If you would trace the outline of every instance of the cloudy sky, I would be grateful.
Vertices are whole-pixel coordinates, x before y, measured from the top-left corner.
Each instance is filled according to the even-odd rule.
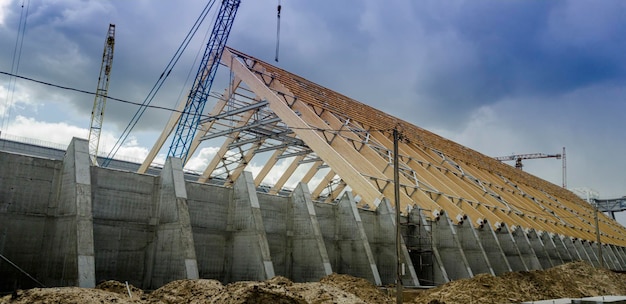
[[[510,1],[316,0],[282,0],[280,55],[278,66],[490,156],[533,153],[556,154],[567,148],[567,183],[570,188],[583,187],[594,189],[605,199],[626,195],[626,101],[626,1]],[[138,102],[143,101],[206,4],[207,0],[166,1],[144,0],[0,0],[0,71],[93,92],[96,88],[104,42],[109,23],[116,24],[116,43],[108,96]],[[59,89],[0,74],[0,130],[3,136],[20,136],[66,145],[74,135],[87,138],[94,96]],[[269,62],[274,60],[276,37],[276,1],[243,0],[228,45]],[[211,21],[206,21],[152,104],[172,108],[188,90],[196,68],[194,62]],[[140,160],[147,153],[169,116],[168,111],[148,109],[120,153]],[[136,110],[136,106],[108,100],[101,143],[110,149]],[[562,181],[562,162],[556,158],[524,161],[526,171],[559,185]],[[19,36],[20,20],[25,30]],[[215,85],[214,90],[221,91],[225,86]]]

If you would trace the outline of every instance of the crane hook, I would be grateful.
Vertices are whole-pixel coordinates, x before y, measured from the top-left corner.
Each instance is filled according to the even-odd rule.
[[[276,46],[275,61],[278,62],[279,53],[279,49],[280,31],[280,21],[281,7],[280,0],[278,0],[277,13],[277,31]]]

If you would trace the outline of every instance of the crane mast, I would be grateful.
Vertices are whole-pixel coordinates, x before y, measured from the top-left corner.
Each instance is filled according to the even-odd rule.
[[[105,42],[99,78],[92,111],[89,138],[89,152],[91,161],[93,165],[98,166],[97,157],[104,113],[108,91],[110,75],[112,64],[114,50],[115,34],[115,25],[110,23]]]
[[[241,0],[223,0],[210,36],[199,68],[194,83],[190,92],[183,112],[177,125],[176,130],[167,156],[174,156],[182,159],[183,165],[187,161],[189,150],[207,100],[209,96],[211,87],[214,80],[219,63],[235,18],[236,13],[240,4]]]

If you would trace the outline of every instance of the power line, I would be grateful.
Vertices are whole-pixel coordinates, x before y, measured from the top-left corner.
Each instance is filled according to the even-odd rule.
[[[22,1],[20,18],[18,27],[18,31],[15,43],[11,68],[11,73],[17,73],[19,69],[21,58],[23,43],[26,30],[26,25],[28,13],[30,5],[30,1],[29,0],[26,6],[26,12],[24,12],[24,1]],[[9,85],[7,89],[6,106],[7,115],[2,115],[3,118],[3,122],[0,127],[4,129],[8,129],[8,125],[12,115],[11,113],[16,81],[14,77],[9,80]]]
[[[61,85],[15,74],[3,71],[0,71],[1,74],[25,80],[60,89],[67,90],[90,95],[96,95],[96,92],[89,91]],[[313,130],[323,132],[349,132],[353,133],[358,132],[369,132],[373,131],[390,132],[394,129],[377,129],[363,130],[361,131],[342,128],[342,129],[323,128],[315,127],[289,127],[292,129]],[[107,96],[107,100],[111,100],[142,107],[162,110],[172,112],[182,113],[182,111],[172,108],[141,103],[113,97],[111,96]],[[201,115],[205,118],[209,118],[212,116],[206,115]],[[401,135],[401,142],[403,138]]]
[[[136,125],[148,106],[150,104],[180,58],[206,17],[216,0],[214,0],[207,3],[203,10],[189,31],[179,47],[153,87],[144,100],[140,107],[134,115],[115,144],[113,148],[109,153],[103,163],[103,167],[106,167],[110,161],[115,155],[124,142],[128,137],[133,129]]]
[[[96,92],[93,92],[85,90],[69,87],[56,84],[27,77],[7,72],[1,71],[0,70],[0,74],[2,74],[13,77],[45,85],[61,89],[92,95],[96,95]],[[129,104],[151,108],[169,111],[172,112],[179,112],[175,109],[161,106],[149,105],[144,105],[143,103],[135,102],[113,97],[107,95],[107,99]]]

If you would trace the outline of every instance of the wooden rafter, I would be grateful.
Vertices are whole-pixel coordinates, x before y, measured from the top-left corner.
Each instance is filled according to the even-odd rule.
[[[226,184],[236,178],[252,160],[261,162],[262,170],[254,177],[257,188],[277,166],[279,158],[295,157],[289,166],[269,189],[269,193],[278,193],[297,174],[301,182],[309,183],[312,199],[331,201],[346,190],[361,197],[360,206],[374,207],[385,197],[393,201],[391,151],[393,144],[390,130],[399,129],[404,137],[399,146],[400,167],[401,209],[418,206],[433,216],[445,211],[458,224],[470,216],[475,227],[487,223],[496,229],[505,226],[512,230],[537,231],[593,241],[593,209],[569,191],[530,175],[380,111],[247,55],[227,48],[222,57],[222,63],[229,67],[235,79],[230,90],[223,94],[225,100],[233,94],[252,95],[258,100],[265,100],[269,104],[261,111],[281,120],[264,126],[273,136],[253,136],[252,130],[238,131],[236,127],[254,123],[251,112],[238,116],[229,137],[225,137],[219,152],[207,167],[200,181],[207,181],[213,174],[228,173]],[[602,214],[600,220],[603,242],[626,245],[626,229]],[[215,121],[201,127],[201,133],[221,135],[229,126],[223,122]],[[209,115],[228,113],[225,103],[219,100]],[[192,153],[199,144],[203,136],[199,134],[194,140]],[[273,155],[269,156],[265,153],[258,157],[255,151],[267,152],[274,149]],[[330,167],[329,171],[321,177],[320,167]],[[311,164],[306,172],[297,169]],[[172,131],[166,128],[162,137]],[[228,155],[237,155],[232,160]],[[333,182],[332,189],[327,188]]]

